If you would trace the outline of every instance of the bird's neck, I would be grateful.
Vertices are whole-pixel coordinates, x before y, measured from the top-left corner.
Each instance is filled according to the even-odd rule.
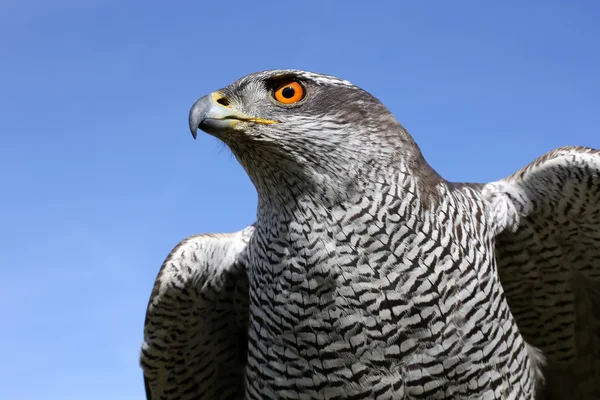
[[[439,190],[446,185],[440,181],[439,186],[423,180],[430,176],[423,177],[401,164],[395,169],[373,171],[369,174],[357,175],[344,182],[326,180],[318,187],[302,185],[288,178],[271,187],[271,192],[259,192],[256,228],[260,242],[255,245],[257,261],[253,266],[261,277],[271,276],[270,284],[279,285],[279,274],[288,274],[293,270],[306,281],[310,281],[316,275],[335,271],[340,260],[345,260],[354,274],[362,268],[354,269],[362,264],[376,265],[372,259],[378,256],[372,252],[375,247],[384,253],[397,253],[390,242],[390,235],[404,228],[414,233],[423,230],[421,225],[433,223],[432,216],[440,196]],[[410,243],[398,239],[395,245],[402,245],[405,251],[409,251]],[[318,278],[313,284],[320,286]],[[263,290],[266,282],[261,282]]]
[[[371,157],[360,163],[345,163],[341,160],[332,159],[327,165],[311,168],[304,166],[301,172],[297,171],[293,165],[281,163],[280,166],[269,168],[268,173],[263,173],[258,177],[250,176],[258,191],[258,224],[262,221],[271,226],[278,221],[284,221],[284,229],[287,222],[296,221],[303,224],[305,220],[313,219],[334,222],[331,218],[336,214],[345,213],[351,208],[367,200],[376,202],[380,199],[389,199],[393,198],[403,201],[411,199],[420,204],[430,205],[439,201],[439,189],[446,183],[426,162],[419,154],[419,158],[409,159],[402,157],[389,157],[385,160]]]

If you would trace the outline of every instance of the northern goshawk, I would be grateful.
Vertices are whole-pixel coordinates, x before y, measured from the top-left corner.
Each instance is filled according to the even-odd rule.
[[[256,223],[234,234],[203,234],[185,239],[173,249],[160,269],[148,306],[141,357],[148,399],[526,399],[535,398],[600,399],[600,151],[586,147],[563,147],[550,152],[503,180],[486,184],[448,183],[427,164],[415,142],[384,105],[364,90],[335,77],[296,70],[276,70],[252,74],[198,100],[190,111],[189,124],[195,138],[198,127],[227,144],[259,192]]]

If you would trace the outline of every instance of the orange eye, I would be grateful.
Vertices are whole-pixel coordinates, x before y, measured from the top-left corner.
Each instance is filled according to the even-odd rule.
[[[284,104],[292,104],[298,102],[304,98],[305,91],[302,85],[294,80],[290,82],[286,82],[276,87],[274,94],[274,98],[278,101]]]

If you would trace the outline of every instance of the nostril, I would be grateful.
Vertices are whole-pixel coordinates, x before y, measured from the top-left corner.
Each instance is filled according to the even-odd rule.
[[[230,100],[228,98],[224,97],[217,99],[217,103],[218,103],[224,106],[229,106],[230,104]]]

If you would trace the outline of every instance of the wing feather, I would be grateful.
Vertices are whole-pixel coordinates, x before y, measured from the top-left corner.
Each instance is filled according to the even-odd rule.
[[[253,231],[252,226],[236,233],[214,235],[208,234],[189,237],[178,244],[167,257],[157,276],[147,309],[140,363],[144,373],[147,400],[159,400],[165,398],[190,399],[242,399],[247,337],[248,303],[248,283],[244,258],[244,250]]]
[[[529,165],[503,180],[485,185],[482,191],[491,205],[491,216],[497,228],[496,257],[500,276],[509,305],[525,341],[543,351],[547,364],[544,370],[546,398],[585,399],[600,399],[600,151],[583,147],[563,147],[547,153]]]

